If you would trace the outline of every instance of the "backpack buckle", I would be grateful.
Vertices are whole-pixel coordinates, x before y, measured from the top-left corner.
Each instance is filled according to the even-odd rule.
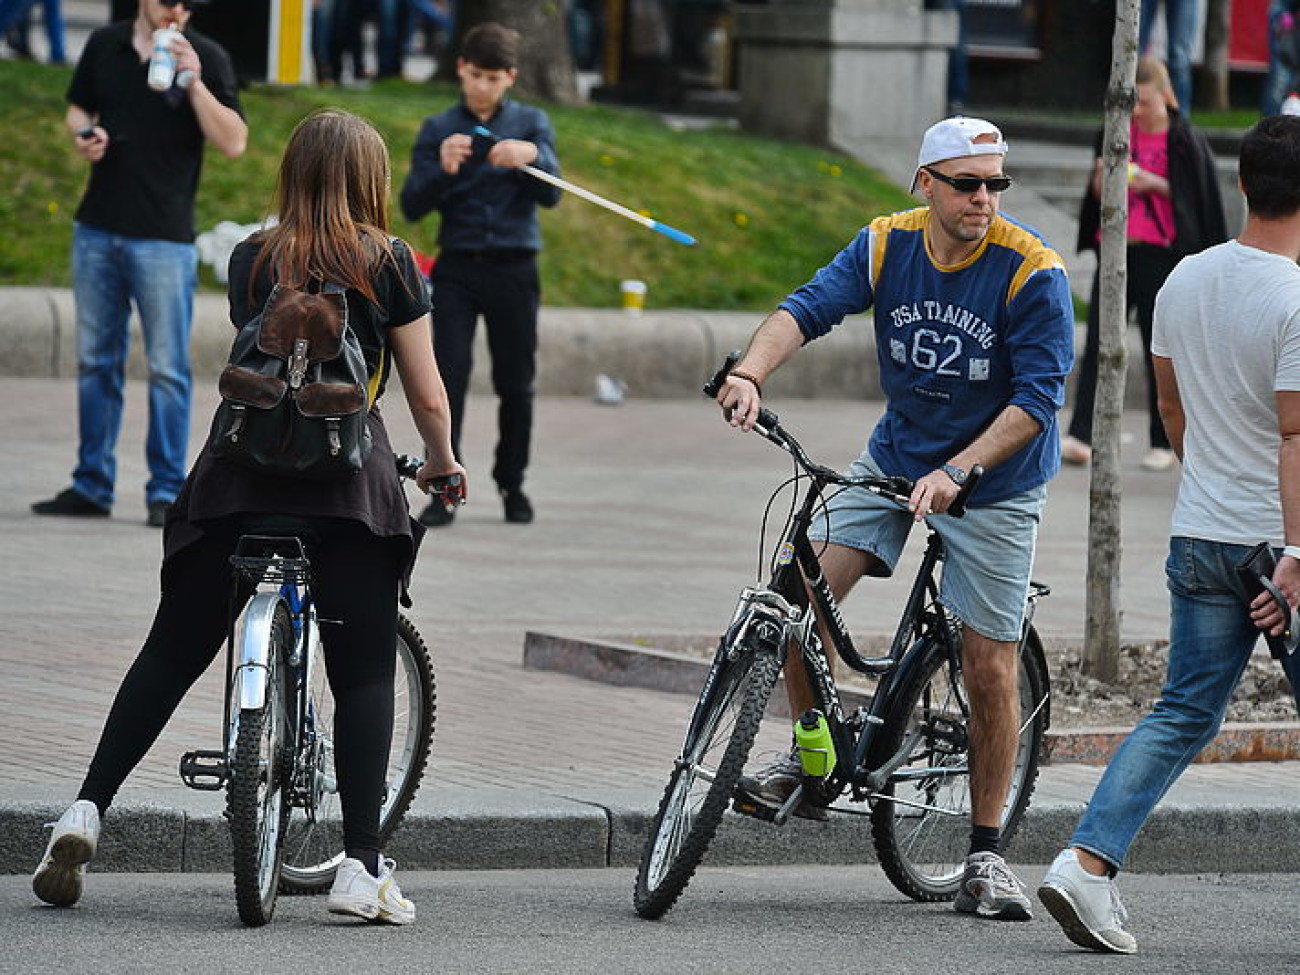
[[[307,339],[299,338],[294,341],[293,348],[288,364],[288,381],[291,388],[295,390],[299,389],[303,383],[308,365],[308,351],[309,343]]]

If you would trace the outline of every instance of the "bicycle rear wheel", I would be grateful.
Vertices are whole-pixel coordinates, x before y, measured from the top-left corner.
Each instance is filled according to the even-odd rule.
[[[957,894],[969,842],[970,820],[968,698],[959,668],[955,673],[942,646],[933,641],[921,651],[925,656],[899,689],[897,700],[873,751],[873,767],[879,767],[906,746],[908,758],[888,782],[872,811],[873,839],[882,868],[899,891],[918,901],[950,900]],[[1011,782],[1002,816],[1001,830],[1004,844],[1014,836],[1035,787],[1042,741],[1047,722],[1048,675],[1041,670],[1041,644],[1032,626],[1019,654],[1020,733]]]
[[[327,890],[344,855],[341,813],[334,763],[334,729],[335,707],[322,655],[313,662],[313,686],[308,693],[309,736],[313,741],[309,771],[312,808],[293,807],[287,827],[281,887],[287,894],[314,894]],[[387,772],[385,800],[380,813],[380,842],[387,843],[408,810],[419,787],[429,759],[436,719],[436,687],[430,653],[418,631],[404,615],[399,614],[394,692],[394,727]]]
[[[705,853],[730,802],[756,736],[766,706],[780,673],[781,662],[773,652],[741,647],[734,662],[720,652],[709,678],[713,684],[696,706],[687,739],[658,808],[639,865],[633,901],[638,915],[655,920],[667,912],[685,889]]]
[[[274,912],[280,872],[285,825],[289,806],[287,789],[292,759],[288,749],[290,713],[286,666],[293,639],[292,625],[285,606],[276,607],[269,633],[265,700],[262,707],[241,709],[236,722],[234,756],[227,793],[227,812],[230,821],[237,908],[241,921],[250,927],[268,924]]]

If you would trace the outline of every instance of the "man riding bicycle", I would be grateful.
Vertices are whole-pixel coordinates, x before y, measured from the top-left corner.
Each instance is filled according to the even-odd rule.
[[[762,322],[717,396],[732,425],[749,431],[757,418],[763,381],[804,344],[830,331],[846,316],[873,308],[878,362],[887,408],[849,474],[901,475],[915,482],[907,512],[857,487],[836,494],[810,535],[825,544],[820,563],[836,600],[842,599],[862,575],[891,576],[912,522],[946,512],[974,465],[986,469],[963,519],[941,518],[932,522],[949,552],[941,586],[942,604],[962,622],[964,675],[970,698],[972,836],[956,910],[1002,920],[1029,920],[1032,912],[1023,887],[1001,856],[1000,824],[1016,751],[1019,712],[1016,656],[1046,484],[1060,466],[1056,414],[1063,404],[1065,382],[1072,367],[1074,326],[1070,291],[1061,259],[1035,231],[999,214],[1000,196],[1012,183],[1002,170],[1007,147],[998,127],[980,119],[957,117],[937,122],[923,137],[912,187],[928,206],[876,218],[846,248]],[[791,794],[803,775],[797,751],[740,781],[740,789],[760,804],[778,808]],[[800,714],[814,702],[801,666],[785,667],[791,713]],[[796,814],[821,819],[826,813],[804,802]]]

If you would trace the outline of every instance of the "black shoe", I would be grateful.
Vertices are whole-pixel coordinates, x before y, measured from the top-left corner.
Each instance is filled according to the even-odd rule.
[[[31,507],[33,514],[84,517],[109,517],[111,509],[96,504],[73,488],[68,488],[49,500],[33,503]]]
[[[521,524],[531,523],[534,519],[534,510],[528,497],[519,489],[502,491],[505,520],[510,523]]]
[[[172,502],[158,501],[152,501],[147,503],[147,509],[146,526],[160,528],[165,526],[168,513],[172,506]]]
[[[440,500],[435,498],[419,516],[418,521],[428,527],[444,527],[453,523],[455,516],[455,508],[449,509]]]

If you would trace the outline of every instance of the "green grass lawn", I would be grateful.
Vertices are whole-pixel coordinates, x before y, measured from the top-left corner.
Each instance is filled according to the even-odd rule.
[[[681,132],[670,129],[655,115],[631,109],[595,105],[572,108],[549,107],[565,178],[697,237],[700,245],[691,249],[571,195],[542,217],[546,247],[542,261],[544,301],[549,305],[616,306],[621,278],[641,278],[649,283],[648,307],[764,310],[804,281],[875,215],[911,205],[906,193],[864,166],[832,152],[715,129]],[[9,133],[0,150],[0,285],[67,285],[72,216],[83,189],[86,165],[72,149],[62,121],[70,69],[0,60],[0,98]],[[370,118],[387,138],[394,162],[394,188],[400,188],[408,167],[411,147],[423,118],[448,106],[457,95],[451,86],[389,82],[365,90],[254,87],[241,94],[250,126],[249,152],[236,161],[209,153],[196,208],[200,232],[223,220],[252,223],[268,213],[280,151],[296,121],[315,108],[335,105]],[[420,250],[434,250],[436,216],[411,225],[393,208],[393,229]]]

